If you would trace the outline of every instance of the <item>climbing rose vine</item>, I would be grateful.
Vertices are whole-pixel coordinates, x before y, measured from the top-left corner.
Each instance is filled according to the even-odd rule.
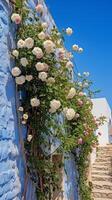
[[[17,33],[16,38],[17,44],[17,48],[12,50],[12,55],[15,60],[15,65],[12,69],[12,74],[15,79],[17,88],[22,97],[18,109],[20,113],[22,124],[27,126],[27,138],[25,141],[25,149],[27,168],[27,172],[30,176],[35,186],[37,195],[39,200],[43,200],[52,199],[53,193],[57,190],[61,191],[63,189],[58,185],[59,179],[57,169],[63,166],[63,161],[55,164],[52,159],[52,152],[49,153],[52,143],[51,138],[60,141],[60,145],[55,152],[64,156],[68,153],[73,152],[79,174],[78,179],[79,183],[80,195],[82,200],[89,200],[91,197],[87,183],[87,179],[85,171],[88,156],[92,150],[92,147],[97,144],[97,138],[94,134],[95,131],[103,121],[103,117],[99,119],[95,119],[92,114],[92,102],[90,98],[91,94],[93,94],[90,90],[91,83],[88,79],[89,73],[85,71],[82,75],[79,73],[77,74],[74,81],[72,81],[71,76],[73,73],[73,69],[74,65],[72,61],[73,53],[76,52],[80,53],[83,52],[83,48],[79,47],[78,45],[74,44],[72,48],[72,53],[67,51],[64,47],[63,36],[66,33],[69,37],[73,32],[72,28],[68,28],[61,34],[55,26],[49,31],[49,24],[40,21],[41,17],[44,13],[44,9],[42,4],[37,5],[34,12],[31,11],[26,7],[24,1],[21,5],[18,0],[15,4],[14,11],[11,16],[12,23],[16,24],[17,28]]]

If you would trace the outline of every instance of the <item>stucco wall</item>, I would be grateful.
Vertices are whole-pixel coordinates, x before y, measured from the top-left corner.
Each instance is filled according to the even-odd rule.
[[[9,17],[11,10],[11,8],[8,2],[4,0],[0,0],[0,200],[17,200],[21,199],[22,192],[23,190],[21,186],[22,184],[23,186],[24,178],[24,167],[20,148],[19,137],[17,122],[15,98],[15,84],[10,72],[11,68],[14,63],[13,62],[10,58],[10,49],[15,47],[13,46],[15,46],[13,38],[14,34],[13,33],[13,28],[10,22],[10,18]]]
[[[109,139],[109,122],[111,119],[111,109],[106,99],[107,98],[97,98],[92,100],[93,104],[93,111],[92,111],[94,116],[98,117],[97,118],[101,116],[105,116],[106,118],[106,123],[105,121],[104,125],[100,126],[96,132],[96,135],[99,131],[100,133],[101,131],[102,135],[98,137],[99,143],[100,146],[104,146],[110,142]]]
[[[14,39],[16,28],[12,25],[10,21],[11,7],[8,0],[0,0],[0,200],[22,200],[24,190],[25,180],[25,169],[24,158],[21,141],[20,132],[21,127],[18,127],[18,122],[16,110],[16,90],[14,80],[11,74],[11,68],[15,65],[14,62],[10,56],[10,50],[15,48],[15,43]],[[72,157],[70,154],[70,159],[65,161],[65,165],[64,188],[64,195],[66,200],[78,200],[77,193],[76,178],[75,169],[75,165]],[[28,177],[28,182],[26,194],[26,200],[35,200],[35,190],[29,178]],[[43,2],[45,13],[41,20],[46,21],[49,25],[49,30],[53,26],[54,22],[46,6],[42,0],[38,2]],[[29,0],[28,5],[31,9],[34,9],[37,2],[37,0]],[[25,135],[25,130],[22,126],[22,134]]]

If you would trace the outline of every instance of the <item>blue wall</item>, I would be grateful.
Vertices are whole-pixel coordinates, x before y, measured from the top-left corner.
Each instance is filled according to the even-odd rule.
[[[2,0],[0,2],[0,200],[17,200],[21,199],[23,189],[21,186],[24,182],[24,166],[20,148],[20,141],[18,129],[17,124],[16,108],[15,99],[15,84],[10,72],[11,68],[14,64],[12,60],[10,58],[10,49],[14,48],[15,45],[13,39],[13,28],[11,24],[10,23],[10,18],[11,8],[8,3],[8,1]]]
[[[25,184],[26,184],[25,180],[25,172],[24,155],[22,149],[22,139],[20,135],[21,127],[18,127],[18,122],[16,110],[16,90],[14,80],[11,75],[11,69],[14,65],[14,61],[11,58],[10,53],[11,49],[14,49],[15,47],[14,35],[16,30],[14,26],[10,21],[11,8],[7,0],[0,0],[0,200],[22,200]],[[64,195],[66,200],[78,200],[77,193],[76,177],[75,170],[75,165],[71,154],[70,159],[65,161],[65,166],[64,187],[65,191]],[[35,191],[31,181],[28,176],[28,178],[27,182],[28,182],[26,194],[26,200],[35,200]],[[42,20],[50,24],[49,28],[51,28],[54,23],[53,20],[44,3],[45,14],[42,18]],[[36,4],[37,0],[29,0],[28,5],[31,9],[34,9]],[[22,133],[26,133],[25,132],[22,127]]]

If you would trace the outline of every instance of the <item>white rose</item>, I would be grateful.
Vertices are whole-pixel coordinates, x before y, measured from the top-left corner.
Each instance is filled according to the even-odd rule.
[[[46,37],[45,33],[43,31],[38,34],[38,38],[41,40],[44,40]]]
[[[73,119],[75,117],[76,111],[75,113],[74,109],[70,108],[68,110],[67,108],[66,115],[67,120],[69,120],[69,121]]]
[[[30,142],[31,142],[31,141],[33,137],[33,136],[29,134],[27,138],[27,141]]]
[[[21,70],[17,67],[14,67],[11,72],[13,73],[11,74],[15,77],[20,75],[21,74]]]
[[[56,111],[56,109],[54,108],[50,108],[49,111],[51,113],[55,113]]]
[[[44,29],[48,28],[48,24],[45,22],[42,23],[42,28]]]
[[[55,50],[55,45],[51,40],[47,40],[45,41],[44,41],[43,45],[45,49],[46,53],[48,53],[49,54],[54,52]]]
[[[20,106],[18,109],[18,111],[23,112],[24,110],[24,108]]]
[[[79,48],[78,51],[80,53],[82,53],[84,51],[83,48]]]
[[[20,24],[21,22],[21,16],[19,14],[15,13],[13,13],[11,17],[11,20],[17,24]]]
[[[65,57],[65,49],[63,48],[58,48],[58,55],[59,59],[64,59]]]
[[[16,50],[13,50],[12,53],[13,56],[17,58],[18,58],[19,54],[20,53]]]
[[[48,71],[49,67],[49,65],[45,63],[44,64],[44,71]]]
[[[49,77],[47,80],[48,85],[49,84],[51,84],[55,83],[55,79],[53,77]]]
[[[39,71],[43,71],[45,67],[44,64],[45,63],[38,62],[35,66],[38,72]]]
[[[21,75],[22,76],[16,77],[15,82],[16,80],[16,84],[21,85],[25,83],[25,76]]]
[[[20,59],[20,62],[22,66],[26,67],[28,64],[28,60],[24,57]]]
[[[34,40],[33,39],[29,37],[30,38],[25,39],[25,47],[29,49],[33,48],[34,44]]]
[[[59,100],[57,100],[53,99],[50,103],[50,108],[49,112],[53,111],[52,112],[52,113],[56,112],[56,110],[60,108],[61,104]]]
[[[66,34],[69,35],[71,35],[73,32],[72,28],[68,27],[66,30]]]
[[[33,76],[31,75],[26,75],[26,79],[28,82],[32,80],[33,78]]]
[[[27,120],[28,118],[28,114],[26,113],[24,114],[23,115],[23,119]]]
[[[22,120],[22,124],[24,125],[28,122],[26,120]]]
[[[44,82],[45,81],[46,81],[48,74],[45,72],[40,72],[38,76],[39,79]]]
[[[78,45],[74,44],[72,47],[73,50],[75,51],[79,51],[79,49]]]
[[[17,42],[17,47],[20,48],[24,48],[25,46],[25,41],[21,39]]]
[[[67,99],[71,99],[76,95],[76,91],[75,88],[71,88],[68,94]]]
[[[70,61],[69,60],[66,64],[67,69],[68,68],[72,68],[73,67],[73,63]]]
[[[35,47],[32,51],[32,53],[38,58],[36,59],[41,59],[43,56],[43,52],[41,48],[37,47]]]
[[[43,13],[44,7],[43,9],[43,5],[39,3],[36,7],[36,11],[39,13]]]
[[[30,102],[31,106],[34,107],[38,107],[40,105],[40,101],[41,100],[37,99],[37,97],[35,97],[31,99]]]

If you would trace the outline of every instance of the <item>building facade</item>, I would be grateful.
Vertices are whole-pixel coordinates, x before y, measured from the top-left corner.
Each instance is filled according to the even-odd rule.
[[[0,3],[0,47],[1,45],[0,52],[0,200],[36,200],[35,194],[35,190],[30,179],[26,174],[25,165],[25,161],[23,145],[23,141],[25,137],[26,133],[26,128],[22,127],[17,116],[17,111],[16,107],[18,102],[18,98],[20,98],[19,94],[17,94],[15,84],[11,74],[11,69],[14,65],[14,61],[11,57],[11,49],[15,49],[15,36],[16,28],[12,25],[10,20],[10,16],[12,12],[12,6],[10,0],[1,0]],[[65,166],[63,170],[62,181],[63,195],[59,195],[56,199],[71,200],[78,200],[78,189],[76,179],[76,172],[74,160],[72,155],[69,155],[69,159],[65,160]],[[55,23],[53,19],[50,14],[44,2],[40,0],[39,3],[41,2],[44,6],[45,13],[41,20],[46,22],[50,25],[49,28],[50,30]],[[28,7],[33,10],[38,2],[35,0],[28,0]]]

